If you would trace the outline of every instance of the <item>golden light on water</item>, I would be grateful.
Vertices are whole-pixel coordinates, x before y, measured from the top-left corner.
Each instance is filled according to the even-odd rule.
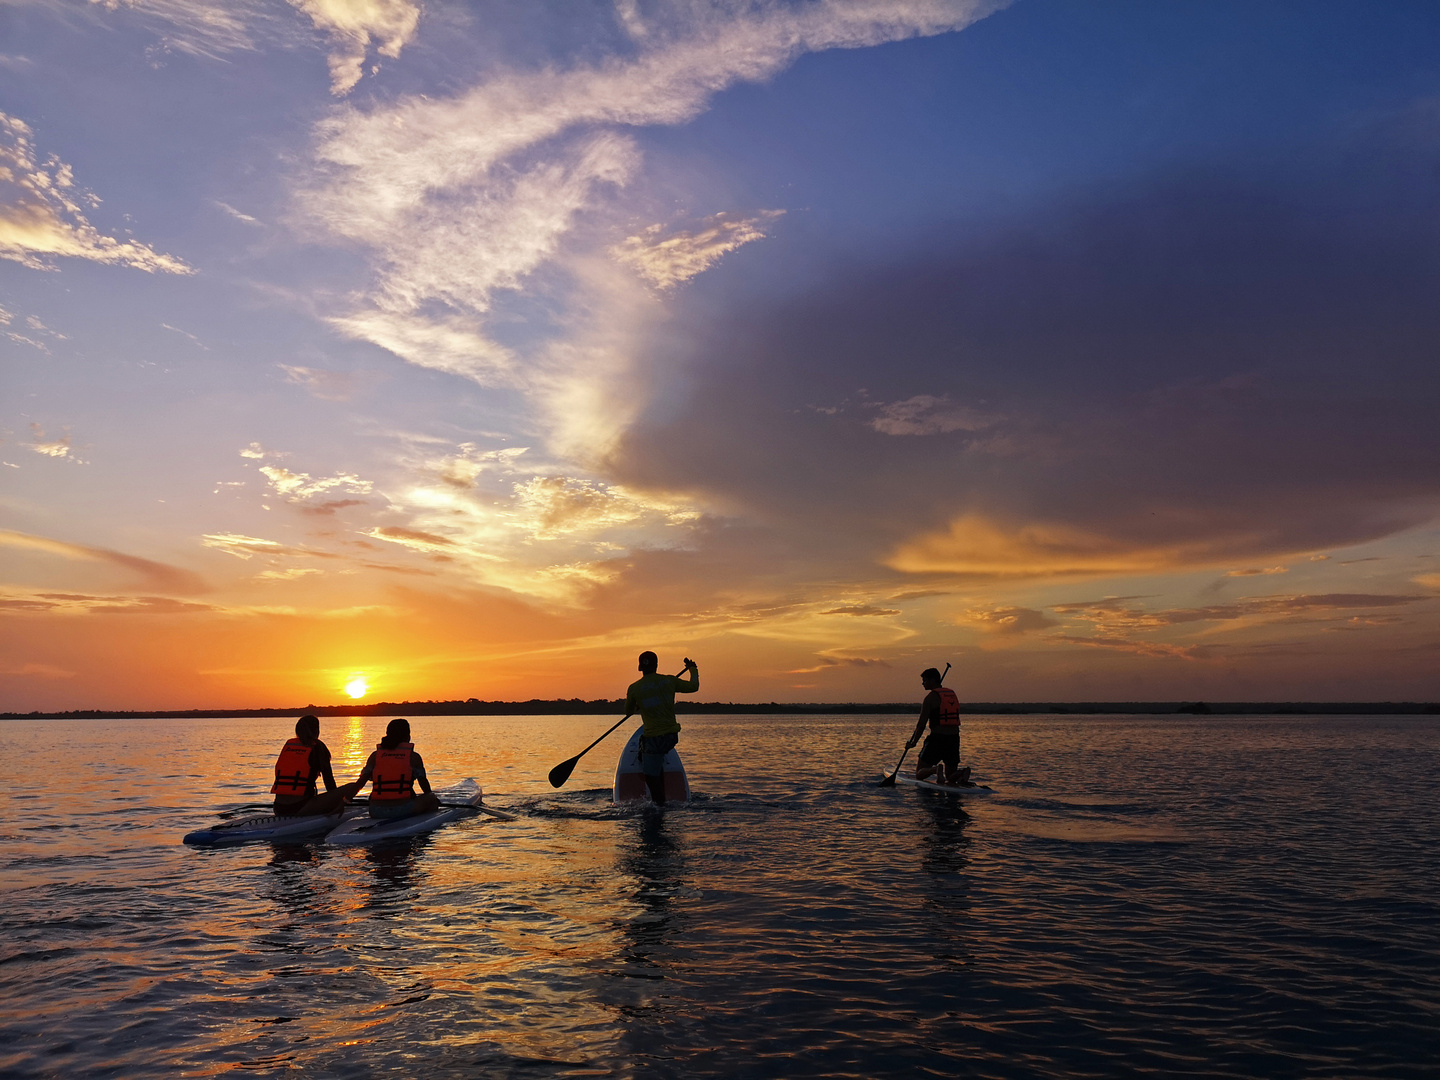
[[[367,679],[363,676],[356,676],[348,681],[345,685],[345,689],[352,699],[358,699],[364,696],[368,693],[368,684]]]

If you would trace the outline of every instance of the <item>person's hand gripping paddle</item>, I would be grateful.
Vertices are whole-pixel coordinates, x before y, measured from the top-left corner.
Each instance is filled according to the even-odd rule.
[[[560,788],[569,778],[579,760],[620,726],[633,716],[633,713],[628,713],[624,717],[578,754],[557,765],[549,771],[548,778],[553,788]]]
[[[896,779],[901,766],[911,746],[907,740],[907,744],[897,765],[892,773],[881,780],[878,786],[885,787],[892,787],[896,785]],[[941,677],[942,683],[952,665],[948,661]]]

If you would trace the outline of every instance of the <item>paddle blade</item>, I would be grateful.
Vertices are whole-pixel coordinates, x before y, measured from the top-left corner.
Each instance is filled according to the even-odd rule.
[[[574,769],[579,759],[578,755],[556,766],[549,772],[548,777],[550,784],[555,788],[559,788],[567,781]]]
[[[885,777],[879,782],[878,786],[883,787],[892,787],[896,785],[896,778],[898,774],[898,769],[897,772],[889,775]]]

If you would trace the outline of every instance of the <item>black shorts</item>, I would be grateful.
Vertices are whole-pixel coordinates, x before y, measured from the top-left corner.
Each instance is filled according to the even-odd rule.
[[[918,761],[921,766],[933,765],[939,761],[944,761],[948,769],[958,769],[960,757],[960,736],[958,727],[945,731],[933,731],[927,737],[922,745]]]

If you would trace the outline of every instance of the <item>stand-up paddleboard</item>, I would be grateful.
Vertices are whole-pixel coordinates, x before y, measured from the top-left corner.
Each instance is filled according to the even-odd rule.
[[[974,783],[956,784],[942,784],[924,780],[917,780],[913,776],[897,775],[895,783],[929,790],[952,793],[959,793],[973,795],[988,795],[993,793],[994,789],[988,786]]]
[[[301,840],[323,836],[347,820],[366,813],[365,807],[350,806],[338,814],[282,817],[271,814],[252,814],[188,833],[182,838],[185,844],[195,846],[222,846],[257,841]]]
[[[640,751],[639,742],[644,726],[636,729],[621,752],[617,765],[613,790],[613,798],[616,803],[644,801],[652,801],[645,779]],[[665,796],[668,802],[684,802],[689,799],[690,791],[684,768],[677,750],[672,748],[665,756],[662,763]]]
[[[449,789],[435,792],[446,804],[431,812],[393,820],[371,818],[366,810],[359,816],[348,819],[330,832],[325,838],[327,844],[347,846],[370,844],[427,833],[457,819],[473,816],[483,810],[482,801],[483,793],[474,780],[467,780]]]

